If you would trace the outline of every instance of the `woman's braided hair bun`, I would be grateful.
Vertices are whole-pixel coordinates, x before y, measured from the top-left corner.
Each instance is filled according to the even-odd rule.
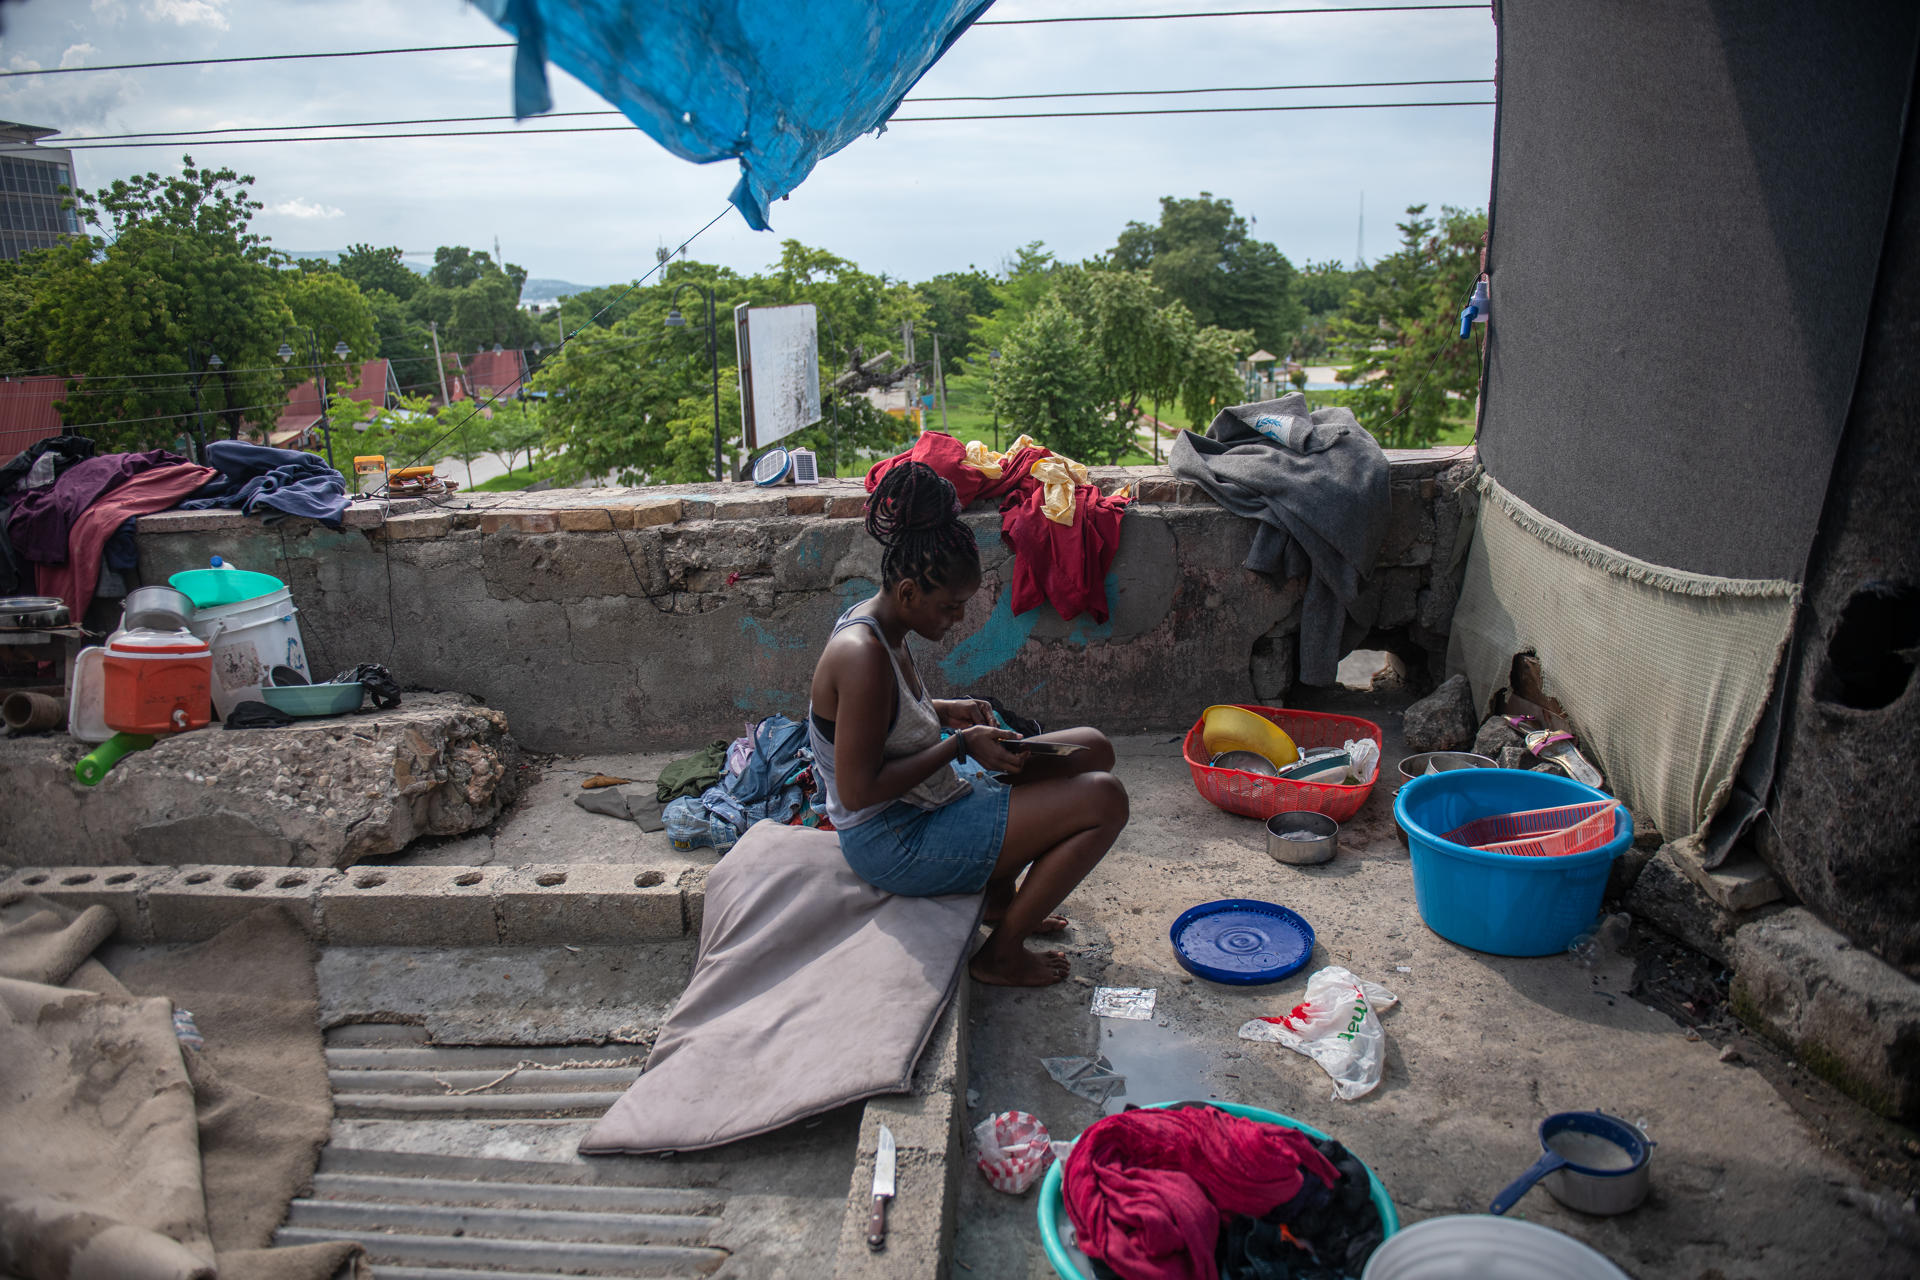
[[[926,590],[977,579],[981,570],[977,543],[960,516],[961,508],[954,485],[923,462],[909,460],[890,467],[866,503],[865,530],[883,545],[883,586],[910,579]]]

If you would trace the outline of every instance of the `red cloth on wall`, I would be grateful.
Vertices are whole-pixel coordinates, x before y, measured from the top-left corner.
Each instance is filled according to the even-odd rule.
[[[1299,1193],[1308,1172],[1331,1188],[1339,1172],[1298,1130],[1250,1121],[1207,1106],[1170,1110],[1139,1109],[1101,1119],[1082,1133],[1064,1167],[1064,1198],[1083,1253],[1102,1260],[1127,1279],[1216,1280],[1215,1247],[1223,1224],[1230,1215],[1261,1216]]]
[[[123,480],[73,519],[68,531],[68,553],[66,563],[37,565],[38,590],[42,595],[59,597],[66,603],[76,624],[83,617],[97,585],[102,555],[107,540],[130,517],[169,509],[219,474],[214,469],[190,464],[160,465]]]
[[[1104,583],[1119,544],[1125,497],[1104,496],[1092,485],[1076,486],[1073,525],[1060,525],[1044,515],[1045,489],[1034,481],[1026,492],[1009,499],[1003,507],[1002,535],[1014,552],[1012,611],[1017,615],[1044,602],[1051,603],[1064,619],[1071,620],[1082,612],[1090,613],[1096,623],[1106,623],[1110,612]]]
[[[991,499],[1022,488],[1031,482],[1030,472],[1034,463],[1052,455],[1045,447],[1030,446],[1017,451],[1003,465],[999,480],[990,479],[979,470],[965,464],[966,446],[953,436],[937,431],[924,431],[907,452],[875,463],[866,475],[865,488],[870,494],[888,470],[907,461],[923,462],[955,485],[958,497],[963,507],[981,499]]]
[[[965,446],[950,434],[926,430],[908,452],[875,463],[866,476],[866,490],[871,493],[888,470],[907,461],[921,461],[954,484],[963,507],[979,499],[1007,495],[1002,505],[1002,537],[1014,552],[1012,611],[1017,614],[1050,602],[1065,620],[1090,612],[1096,623],[1105,623],[1110,615],[1104,582],[1119,544],[1121,517],[1128,499],[1101,495],[1093,485],[1077,486],[1073,525],[1059,525],[1043,515],[1044,487],[1030,475],[1035,462],[1054,455],[1045,447],[1031,446],[1018,450],[1003,464],[1000,479],[991,479],[965,463]]]

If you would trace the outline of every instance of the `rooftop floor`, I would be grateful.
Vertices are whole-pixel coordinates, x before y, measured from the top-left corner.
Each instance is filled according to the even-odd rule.
[[[1640,1123],[1656,1142],[1651,1197],[1639,1210],[1614,1219],[1583,1217],[1534,1189],[1514,1213],[1584,1240],[1641,1280],[1843,1273],[1907,1277],[1920,1268],[1920,1234],[1910,1202],[1916,1155],[1909,1132],[1871,1117],[1712,1011],[1714,971],[1650,934],[1588,966],[1568,955],[1518,960],[1474,953],[1441,939],[1418,919],[1407,856],[1395,837],[1385,784],[1342,832],[1340,857],[1321,868],[1287,868],[1268,859],[1260,824],[1215,810],[1196,794],[1180,754],[1183,727],[1119,739],[1119,773],[1132,795],[1132,821],[1107,859],[1067,902],[1074,979],[1043,991],[971,987],[967,1124],[1004,1108],[1034,1112],[1059,1140],[1073,1137],[1102,1111],[1056,1085],[1039,1063],[1043,1057],[1104,1053],[1130,1082],[1123,1104],[1200,1097],[1247,1103],[1292,1115],[1345,1141],[1384,1181],[1407,1223],[1442,1214],[1477,1212],[1538,1156],[1536,1124],[1553,1111],[1598,1108]],[[413,848],[396,862],[466,863],[661,860],[666,837],[581,811],[571,801],[589,772],[651,779],[674,753],[559,758],[491,832]],[[1301,998],[1308,973],[1336,963],[1395,992],[1401,1003],[1383,1016],[1389,1044],[1384,1083],[1356,1102],[1335,1101],[1321,1068],[1281,1046],[1240,1041],[1235,1032],[1247,1018],[1283,1013]],[[1175,962],[1166,931],[1179,912],[1201,901],[1238,895],[1284,902],[1312,922],[1318,941],[1309,968],[1273,987],[1231,988],[1191,979]],[[963,1174],[954,1276],[1049,1277],[1035,1219],[1036,1191],[1008,1197]],[[1377,720],[1387,737],[1386,776],[1404,751],[1399,732],[1404,696],[1335,693],[1319,706]],[[1095,1019],[1089,1008],[1093,985],[1155,987],[1159,1002],[1147,1023]],[[713,862],[704,849],[684,856],[695,867]],[[1669,960],[1688,973],[1668,981]]]

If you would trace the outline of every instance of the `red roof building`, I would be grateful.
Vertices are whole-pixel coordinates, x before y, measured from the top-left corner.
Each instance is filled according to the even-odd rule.
[[[4,462],[43,439],[61,434],[64,430],[63,421],[53,405],[66,396],[67,378],[59,376],[0,380],[0,462]]]
[[[508,400],[516,399],[525,389],[529,373],[527,361],[523,350],[483,350],[465,357],[453,357],[448,373],[448,394],[455,402],[466,398]]]
[[[297,448],[307,443],[321,422],[323,410],[317,384],[311,378],[294,388],[268,442],[277,447]],[[391,363],[383,358],[365,362],[361,367],[358,385],[343,390],[337,383],[330,390],[334,399],[344,396],[375,409],[397,405],[400,391]]]

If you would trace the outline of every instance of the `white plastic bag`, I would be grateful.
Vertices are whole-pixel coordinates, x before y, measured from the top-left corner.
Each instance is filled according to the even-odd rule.
[[[1374,1089],[1382,1078],[1386,1041],[1379,1014],[1397,1003],[1397,997],[1382,986],[1359,979],[1343,967],[1329,965],[1310,976],[1303,1001],[1283,1017],[1255,1019],[1244,1024],[1237,1032],[1242,1039],[1279,1043],[1315,1060],[1333,1078],[1335,1097],[1353,1101]]]
[[[1370,737],[1356,740],[1348,740],[1343,744],[1352,762],[1348,778],[1351,784],[1364,784],[1372,781],[1379,762],[1381,748]]]
[[[995,1189],[1011,1194],[1023,1194],[1055,1158],[1048,1132],[1037,1118],[1026,1112],[1008,1111],[991,1115],[975,1127],[974,1134],[978,1147],[977,1165],[985,1178]]]

